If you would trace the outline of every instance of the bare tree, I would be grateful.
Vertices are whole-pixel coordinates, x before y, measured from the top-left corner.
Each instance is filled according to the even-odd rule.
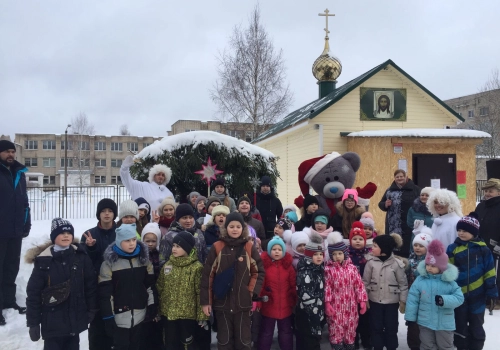
[[[248,27],[243,29],[239,26],[235,27],[229,41],[229,48],[218,55],[218,79],[210,91],[211,99],[217,104],[221,120],[237,122],[249,122],[253,124],[254,137],[258,136],[261,132],[284,116],[291,104],[293,98],[286,80],[286,72],[282,49],[276,50],[265,28],[261,23],[260,12],[258,4],[251,14]]]
[[[73,133],[73,134],[88,135],[94,135],[95,133],[95,128],[94,124],[91,123],[88,117],[85,113],[80,113],[78,116],[74,117],[71,121],[71,129]]]
[[[68,165],[71,165],[72,172],[75,176],[74,181],[77,185],[81,187],[91,183],[91,177],[94,172],[95,159],[92,156],[93,145],[91,143],[90,136],[95,134],[95,126],[90,121],[88,117],[85,113],[81,113],[71,120],[71,128],[72,134],[68,142],[68,150],[71,150],[71,156],[68,157]]]
[[[120,126],[120,135],[123,136],[129,136],[131,135],[127,124],[124,124]]]

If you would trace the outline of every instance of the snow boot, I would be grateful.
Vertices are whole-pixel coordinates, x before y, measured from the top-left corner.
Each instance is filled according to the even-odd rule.
[[[344,344],[344,348],[342,349],[347,350],[355,350],[355,345],[353,344]]]
[[[332,350],[342,350],[344,349],[343,344],[331,344],[331,346]]]

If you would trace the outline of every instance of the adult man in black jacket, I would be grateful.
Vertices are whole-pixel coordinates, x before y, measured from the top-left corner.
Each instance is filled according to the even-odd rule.
[[[14,143],[7,140],[0,140],[0,255],[0,305],[2,309],[13,308],[17,310],[21,314],[26,313],[26,308],[18,306],[16,300],[16,286],[15,282],[19,271],[22,238],[28,236],[31,226],[29,203],[27,195],[25,173],[28,169],[23,165],[15,160],[16,149]],[[0,312],[0,326],[6,324],[5,318]]]
[[[269,239],[273,237],[274,233],[274,229],[276,225],[277,221],[281,216],[283,212],[282,202],[275,196],[274,189],[272,186],[270,176],[263,176],[261,179],[261,184],[260,191],[257,196],[256,206],[260,213],[266,232],[266,238]]]

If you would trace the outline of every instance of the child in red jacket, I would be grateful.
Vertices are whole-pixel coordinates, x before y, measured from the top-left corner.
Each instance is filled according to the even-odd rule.
[[[265,277],[260,296],[268,296],[268,301],[262,303],[261,310],[262,317],[258,350],[270,350],[272,342],[276,322],[278,326],[278,341],[281,350],[293,350],[292,311],[297,301],[296,284],[296,273],[292,263],[293,259],[291,255],[287,253],[284,241],[278,235],[269,241],[267,248],[267,252],[262,253],[261,258],[263,262],[265,271]]]

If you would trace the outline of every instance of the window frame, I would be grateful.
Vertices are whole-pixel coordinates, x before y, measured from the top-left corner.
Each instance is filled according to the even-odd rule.
[[[121,142],[111,142],[110,145],[110,150],[113,152],[122,152],[123,150],[123,143]],[[119,146],[118,148],[120,149],[115,149],[114,150],[115,146]]]
[[[56,167],[56,158],[54,157],[43,157],[42,160],[42,167],[47,168],[52,168]],[[45,166],[47,160],[48,162],[48,167],[46,164]],[[52,164],[54,165],[51,165]]]

